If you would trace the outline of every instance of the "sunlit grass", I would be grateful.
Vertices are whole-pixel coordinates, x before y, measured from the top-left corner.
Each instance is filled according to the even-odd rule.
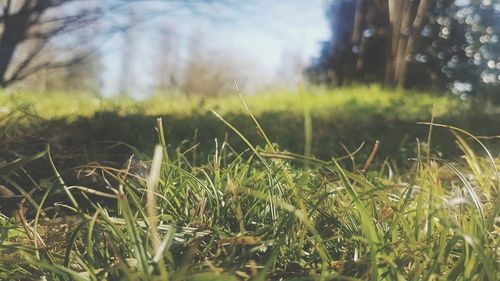
[[[195,96],[189,98],[177,92],[159,94],[140,101],[119,97],[102,98],[84,93],[48,93],[44,94],[22,93],[0,93],[0,114],[21,109],[47,119],[63,117],[91,116],[100,111],[114,111],[123,114],[135,114],[158,115],[166,114],[185,115],[207,112],[215,108],[220,114],[237,113],[241,112],[240,99],[236,96],[206,98]],[[436,116],[460,112],[468,104],[449,96],[436,96],[428,93],[398,92],[383,89],[379,86],[373,85],[329,90],[318,88],[310,89],[306,91],[308,102],[313,111],[313,116],[343,116],[347,118],[352,115],[362,115],[371,116],[375,114],[384,114],[390,117],[396,116],[401,119],[411,119],[422,118],[430,116],[430,110],[434,106]],[[256,115],[273,112],[303,113],[303,99],[299,91],[283,90],[273,90],[253,95],[247,96],[247,102]]]

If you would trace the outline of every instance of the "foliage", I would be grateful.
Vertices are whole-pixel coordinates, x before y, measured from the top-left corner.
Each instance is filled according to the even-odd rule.
[[[430,90],[450,88],[453,92],[460,94],[475,94],[484,93],[494,95],[498,85],[498,53],[499,49],[498,30],[499,1],[459,1],[437,0],[407,1],[369,1],[344,0],[330,2],[327,15],[331,23],[331,39],[325,43],[320,55],[308,70],[312,81],[341,84],[345,79],[363,82],[384,82],[390,86],[402,86]]]

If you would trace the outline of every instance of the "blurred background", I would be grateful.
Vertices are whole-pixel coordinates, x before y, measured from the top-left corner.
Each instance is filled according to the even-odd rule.
[[[271,88],[293,88],[306,83],[336,87],[357,84],[378,84],[390,87],[453,93],[465,98],[471,95],[495,96],[499,84],[500,60],[498,33],[500,29],[500,0],[337,0],[243,1],[221,0],[193,1],[110,0],[104,1],[82,0],[2,0],[0,12],[0,87],[15,91],[48,92],[59,91],[90,92],[100,96],[126,96],[142,99],[158,93],[181,93],[188,96],[218,96],[234,93],[234,79],[247,94]]]
[[[32,154],[51,146],[56,158],[69,159],[81,154],[85,162],[107,157],[104,153],[111,153],[110,143],[123,143],[149,154],[158,140],[154,130],[156,116],[163,116],[171,150],[189,151],[194,146],[198,158],[205,159],[216,148],[215,139],[229,143],[238,151],[244,151],[248,146],[213,114],[213,109],[241,131],[254,145],[266,145],[238,97],[235,82],[272,141],[288,151],[327,159],[357,149],[362,142],[366,143],[359,155],[369,154],[374,141],[380,141],[380,157],[398,157],[404,160],[415,155],[420,145],[431,145],[436,152],[457,156],[459,152],[449,136],[439,135],[443,130],[437,130],[430,141],[428,126],[416,123],[429,120],[465,129],[493,143],[500,127],[500,33],[500,0],[290,0],[286,1],[184,0],[0,0],[0,120],[1,152],[8,158]],[[130,150],[121,149],[106,159],[127,157]]]
[[[292,87],[303,81],[303,72],[312,58],[320,53],[320,42],[329,38],[330,31],[325,13],[327,3],[319,0],[309,1],[288,0],[286,4],[273,1],[79,1],[16,1],[3,1],[1,24],[4,31],[0,45],[2,60],[1,84],[14,90],[45,91],[86,91],[105,96],[119,95],[144,98],[158,91],[166,93],[180,89],[186,95],[214,96],[234,93],[234,79],[248,92],[255,92],[270,86]]]

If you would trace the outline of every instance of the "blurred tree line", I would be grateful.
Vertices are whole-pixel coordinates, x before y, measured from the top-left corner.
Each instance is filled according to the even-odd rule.
[[[17,84],[24,90],[31,90],[30,85],[40,91],[57,89],[62,90],[71,89],[95,92],[100,88],[99,80],[100,64],[97,59],[102,37],[97,35],[99,31],[109,27],[102,26],[104,16],[118,9],[124,3],[117,1],[109,1],[105,4],[96,1],[60,0],[1,0],[0,5],[0,87],[5,88]]]
[[[329,40],[323,43],[321,53],[305,71],[312,82],[341,86],[346,83],[382,83],[386,86],[392,87],[439,91],[450,90],[458,94],[482,94],[493,95],[500,87],[500,0],[333,0],[327,6],[327,16],[330,22],[331,36]]]
[[[215,96],[234,92],[234,80],[238,80],[240,84],[244,84],[246,75],[236,51],[228,53],[210,49],[204,41],[203,34],[194,31],[186,47],[179,44],[181,36],[168,23],[169,16],[176,13],[187,15],[194,14],[211,15],[216,13],[217,4],[222,4],[229,9],[236,9],[241,5],[231,0],[218,0],[214,1],[154,0],[150,1],[138,0],[0,0],[0,87],[32,92],[71,91],[100,94],[103,89],[103,46],[116,35],[122,36],[123,41],[119,42],[118,50],[122,57],[117,60],[117,92],[122,96],[132,96],[142,91],[143,81],[152,79],[154,85],[147,88],[148,93],[155,92],[171,92],[180,91],[188,96],[192,95]],[[160,44],[145,47],[146,36],[154,36]],[[144,62],[143,48],[148,50],[151,61]]]

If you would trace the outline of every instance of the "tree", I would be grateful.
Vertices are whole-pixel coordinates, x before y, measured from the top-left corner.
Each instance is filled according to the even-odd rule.
[[[428,51],[434,60],[438,59],[442,62],[440,66],[445,77],[452,82],[451,87],[454,92],[474,92],[498,96],[498,88],[500,84],[500,20],[500,0],[493,0],[475,0],[463,1],[455,1],[450,5],[442,5],[447,2],[443,1],[440,6],[436,6],[441,16],[433,21],[433,27],[439,39],[429,46]]]
[[[335,82],[339,87],[345,83],[354,80],[365,82],[370,82],[383,80],[384,69],[386,58],[387,41],[385,37],[387,22],[383,15],[386,8],[383,1],[378,0],[372,1],[339,0],[330,2],[326,14],[330,22],[331,36],[328,41],[323,42],[320,55],[306,71],[310,79],[314,82],[331,84]]]
[[[54,37],[64,35],[94,23],[104,14],[103,6],[97,2],[73,0],[5,0],[0,15],[0,87],[6,87],[17,81],[22,80],[42,70],[64,67],[81,61],[87,57],[88,53],[75,57],[67,57],[65,53],[60,50],[56,51],[59,59],[50,58],[40,59]],[[65,51],[73,50],[87,42],[90,38],[82,38],[64,46]],[[20,49],[24,49],[22,55],[17,55]]]
[[[389,25],[387,30],[388,34],[389,55],[387,57],[385,77],[385,84],[394,85],[400,88],[404,87],[405,83],[408,66],[411,59],[406,59],[413,53],[415,42],[419,38],[422,26],[427,13],[428,6],[436,5],[433,0],[415,0],[411,1],[405,0],[387,0]]]
[[[179,43],[176,39],[177,35],[174,28],[164,23],[157,31],[157,36],[160,43],[157,48],[153,58],[153,66],[152,66],[155,83],[155,89],[160,92],[165,92],[170,89],[175,89],[178,87],[180,67],[180,56]]]
[[[169,11],[187,9],[194,12],[198,12],[196,6],[207,6],[213,3],[223,2],[223,0],[213,1],[152,0],[148,1],[137,0],[0,0],[0,87],[4,88],[39,72],[64,67],[81,62],[98,50],[103,43],[95,42],[109,39],[113,33],[122,32],[130,29],[131,21],[127,20],[128,10],[136,8],[142,13],[136,16],[144,21],[148,21],[159,16],[165,16]],[[99,31],[87,36],[75,36],[75,32],[90,26],[99,26]],[[46,49],[49,45],[56,49],[53,56],[47,57]],[[87,47],[92,44],[92,48]]]
[[[234,81],[236,81],[240,87],[245,88],[249,76],[246,72],[249,64],[241,60],[236,53],[228,49],[213,49],[208,46],[204,40],[202,32],[194,32],[191,38],[189,52],[184,70],[181,77],[180,88],[187,96],[200,96],[209,97],[220,96],[234,93],[235,90]]]
[[[46,90],[49,91],[76,91],[88,93],[99,94],[101,86],[101,79],[100,74],[102,67],[99,55],[89,57],[81,62],[69,65],[66,67],[52,70],[46,82]],[[85,56],[85,54],[75,54],[75,56]]]
[[[132,29],[127,29],[123,34],[123,43],[121,65],[120,81],[119,86],[120,84],[119,92],[122,97],[129,96],[132,89],[134,85],[133,72],[133,68],[134,58],[137,51],[137,47],[136,42],[137,36],[136,31]],[[127,12],[127,21],[129,22],[129,26],[136,26],[140,19],[139,19],[137,14],[133,8],[129,8]]]
[[[500,0],[463,0],[459,1],[449,0],[338,0],[331,3],[327,14],[331,20],[332,38],[325,45],[321,54],[307,71],[314,82],[315,76],[337,69],[337,80],[343,81],[338,77],[343,75],[361,82],[377,81],[393,87],[443,88],[447,87],[457,91],[490,90],[499,86],[500,53],[500,23],[497,19],[500,15]],[[337,21],[344,21],[348,24],[338,25]],[[344,34],[339,42],[338,34]]]

